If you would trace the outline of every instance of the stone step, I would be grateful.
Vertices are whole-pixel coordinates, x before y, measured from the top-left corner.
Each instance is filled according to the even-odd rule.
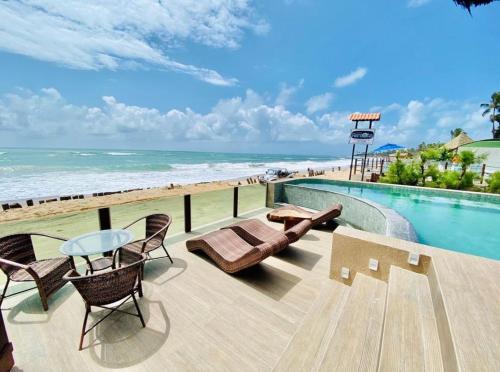
[[[334,331],[337,325],[338,319],[348,295],[350,287],[329,279],[324,284],[323,288],[301,323],[298,327],[296,332],[273,371],[310,371],[324,353],[329,337]]]
[[[408,271],[391,265],[389,278],[386,309],[379,365],[379,371],[443,371],[443,366],[436,320],[428,280],[426,276]]]
[[[384,317],[387,286],[385,282],[357,273],[352,285],[349,296],[340,316],[336,329],[331,338],[323,358],[312,370],[329,371],[376,371],[378,362]]]

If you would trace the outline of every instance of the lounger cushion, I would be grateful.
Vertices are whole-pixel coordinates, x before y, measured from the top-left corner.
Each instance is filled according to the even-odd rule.
[[[253,246],[257,246],[267,242],[272,242],[273,246],[273,254],[278,252],[287,247],[290,243],[284,232],[273,229],[258,219],[248,219],[222,228],[223,230],[230,229],[234,231],[238,235],[247,242]]]
[[[197,238],[186,241],[186,245],[189,251],[202,250],[223,270],[229,273],[233,273],[254,265],[260,262],[271,254],[273,246],[268,244],[263,244],[256,247],[248,243],[231,230],[227,229],[212,232]]]
[[[313,227],[329,221],[341,215],[342,209],[342,205],[340,204],[333,205],[325,209],[315,213],[306,210],[300,207],[293,205],[289,204],[278,208],[272,212],[267,214],[267,220],[274,222],[284,222],[284,218],[275,216],[274,212],[281,210],[291,210],[298,211],[305,214],[310,216]]]
[[[338,205],[332,205],[332,206],[328,208],[313,214],[312,221],[314,226],[327,222],[335,218],[339,217],[341,213],[343,208],[341,204],[336,204]]]

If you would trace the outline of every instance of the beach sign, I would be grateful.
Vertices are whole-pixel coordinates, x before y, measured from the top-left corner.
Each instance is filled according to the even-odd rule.
[[[350,135],[349,140],[349,144],[362,144],[369,145],[373,144],[374,141],[375,131],[374,129],[352,129]]]

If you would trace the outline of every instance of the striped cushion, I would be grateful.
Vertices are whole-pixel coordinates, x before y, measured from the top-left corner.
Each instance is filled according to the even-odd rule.
[[[267,242],[271,242],[275,248],[275,253],[287,247],[289,243],[287,236],[283,232],[275,230],[259,220],[255,219],[248,219],[223,228],[232,230],[243,239],[253,246],[257,246]]]

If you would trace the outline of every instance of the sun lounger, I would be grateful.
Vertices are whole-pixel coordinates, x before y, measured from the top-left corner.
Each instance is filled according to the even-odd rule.
[[[250,244],[257,245],[270,240],[277,242],[276,246],[276,250],[273,254],[277,253],[291,244],[297,241],[309,231],[312,226],[312,222],[309,220],[305,220],[300,222],[289,229],[282,232],[274,229],[258,219],[248,219],[225,227],[222,229],[230,229]]]
[[[280,243],[280,240],[275,241],[271,240],[255,245],[250,244],[237,235],[233,230],[228,229],[224,229],[209,233],[198,238],[191,239],[185,242],[187,249],[191,252],[198,250],[202,250],[224,271],[228,273],[235,273],[249,267],[259,263],[272,254]]]
[[[314,226],[317,226],[340,216],[342,209],[342,205],[337,204],[316,213],[310,212],[300,207],[293,205],[286,205],[276,209],[272,211],[267,214],[267,220],[274,222],[284,222],[287,217],[283,217],[286,213],[286,211],[299,212],[303,215],[309,217],[313,227]],[[285,213],[275,213],[278,211],[285,212]]]

